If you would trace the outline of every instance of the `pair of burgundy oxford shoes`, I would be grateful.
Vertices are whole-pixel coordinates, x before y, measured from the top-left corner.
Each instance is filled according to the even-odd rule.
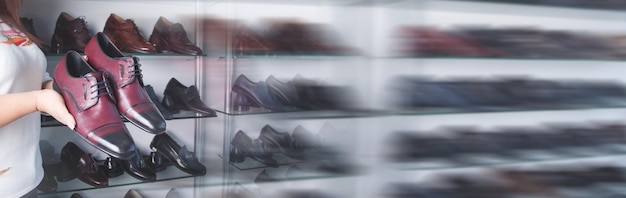
[[[57,65],[54,74],[55,81],[54,87],[63,97],[69,111],[74,117],[76,121],[75,130],[85,139],[97,148],[110,155],[122,159],[129,159],[134,155],[136,150],[134,142],[122,120],[123,117],[141,129],[153,134],[160,134],[166,131],[165,120],[145,91],[138,57],[124,56],[105,34],[100,32],[91,38],[85,48],[86,62],[78,52],[74,51],[67,52]]]

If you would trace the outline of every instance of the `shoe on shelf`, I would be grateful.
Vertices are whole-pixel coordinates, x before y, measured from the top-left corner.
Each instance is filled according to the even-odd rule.
[[[84,60],[80,54],[74,51],[70,51],[63,56],[57,65],[54,72],[54,89],[62,95],[70,113],[76,118],[76,125],[74,130],[84,139],[95,147],[112,156],[122,159],[127,159],[131,157],[135,150],[134,142],[121,118],[113,100],[114,100],[106,77],[102,74],[97,72]]]
[[[141,33],[136,25],[133,20],[129,19],[124,19],[119,16],[115,14],[111,13],[105,24],[104,28],[103,33],[107,35],[111,40],[122,52],[133,53],[156,53],[156,49],[152,43],[148,42],[145,38]]]
[[[217,116],[216,112],[212,109],[205,105],[206,104],[202,101],[197,88],[193,85],[188,87],[184,85],[174,78],[171,78],[166,87],[163,94],[164,96],[162,103],[163,106],[172,113],[177,113],[183,110],[199,113],[205,116],[213,117]]]
[[[150,85],[145,85],[144,88],[150,99],[156,106],[163,116],[165,120],[172,120],[173,118],[173,117],[172,113],[163,106],[160,101],[156,95],[156,94],[153,87]]]
[[[202,176],[206,174],[206,167],[200,163],[194,153],[187,150],[186,146],[181,146],[175,141],[166,133],[162,133],[164,134],[156,135],[150,144],[151,148],[160,154],[167,160],[173,163],[176,167],[185,172],[195,176]]]
[[[150,99],[143,87],[144,85],[138,57],[125,56],[119,50],[104,33],[99,32],[88,43],[84,53],[88,56],[88,61],[95,69],[104,73],[110,81],[112,94],[115,96],[117,108],[122,116],[141,129],[153,134],[159,134],[165,132],[166,126],[165,120],[155,105]]]
[[[303,154],[294,149],[293,144],[293,140],[289,133],[285,132],[279,132],[277,131],[269,125],[265,125],[261,130],[260,134],[258,139],[259,139],[271,149],[273,153],[282,153],[291,158],[301,160],[307,158]]]
[[[169,160],[165,159],[163,155],[162,155],[158,152],[152,152],[147,156],[143,156],[144,160],[147,164],[148,168],[149,168],[153,171],[151,172],[159,172],[163,171],[169,166],[174,165]]]
[[[188,38],[186,32],[183,27],[180,23],[173,23],[161,16],[158,20],[155,25],[152,33],[150,37],[149,36],[149,41],[155,45],[157,51],[160,52],[169,51],[177,53],[195,55],[202,55],[202,50],[191,42]]]
[[[108,178],[104,171],[100,170],[95,160],[91,154],[86,153],[73,143],[69,141],[63,148],[61,152],[61,160],[69,167],[71,171],[75,172],[77,177],[82,181],[92,186],[99,187],[104,187],[108,186]]]
[[[242,131],[238,131],[235,135],[231,142],[230,158],[229,161],[235,163],[240,163],[244,161],[245,157],[249,157],[261,163],[271,167],[278,167],[278,162],[272,158],[273,154],[265,150],[259,141],[254,142],[249,136]]]
[[[142,198],[145,196],[142,196],[139,192],[134,189],[129,189],[125,195],[124,198]]]
[[[303,102],[299,95],[298,96],[298,91],[292,81],[282,82],[276,78],[272,74],[266,78],[265,83],[271,95],[273,96],[283,103],[284,105],[296,107],[304,109],[309,109],[314,108],[309,105]]]
[[[83,52],[90,38],[92,37],[87,27],[84,17],[75,18],[67,13],[66,12],[62,12],[57,19],[55,29],[53,33],[50,49],[51,53],[64,53],[70,50],[78,51],[79,52]]]
[[[234,95],[232,103],[234,109],[238,111],[248,111],[250,107],[262,107],[271,111],[275,111],[279,112],[288,110],[285,105],[282,104],[272,97],[265,82],[261,81],[256,83],[252,81],[244,75],[239,75],[236,79],[233,85],[232,91]]]
[[[146,163],[138,150],[136,150],[135,155],[128,160],[121,160],[120,163],[125,172],[135,178],[142,181],[148,182],[152,182],[156,181],[156,173],[153,171],[148,167],[148,163]]]
[[[121,165],[118,159],[117,159],[113,157],[108,157],[104,160],[96,160],[96,162],[101,170],[103,170],[106,174],[108,178],[112,178],[120,176],[124,173],[124,169],[122,169]]]

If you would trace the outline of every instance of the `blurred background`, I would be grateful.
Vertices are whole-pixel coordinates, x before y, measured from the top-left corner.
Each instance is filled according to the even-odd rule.
[[[239,197],[258,198],[281,197],[359,197],[497,198],[514,197],[624,197],[626,138],[625,134],[626,80],[624,76],[626,55],[626,0],[270,0],[260,2],[251,0],[114,0],[23,0],[22,15],[31,20],[35,32],[42,40],[53,45],[61,11],[87,23],[83,26],[90,35],[106,30],[111,13],[133,23],[134,32],[121,29],[110,31],[123,53],[141,58],[144,83],[153,86],[154,103],[162,103],[171,77],[197,90],[202,103],[216,112],[218,117],[206,116],[192,110],[172,111],[172,119],[167,121],[167,133],[179,145],[193,152],[194,160],[206,166],[206,175],[193,175],[165,159],[165,169],[155,169],[154,153],[160,152],[150,145],[154,137],[131,124],[127,126],[150,171],[156,173],[156,181],[143,181],[126,173],[109,179],[106,187],[95,187],[79,180],[59,181],[58,171],[47,171],[52,180],[40,189],[40,197]],[[65,163],[58,155],[68,142],[73,142],[101,164],[109,157],[54,121],[43,121],[42,141],[48,142],[49,164]],[[155,52],[136,52],[119,46],[133,47],[131,33],[157,47]],[[64,53],[44,47],[48,60],[48,71],[52,71]],[[177,25],[162,30],[164,41],[153,39],[160,16]]]

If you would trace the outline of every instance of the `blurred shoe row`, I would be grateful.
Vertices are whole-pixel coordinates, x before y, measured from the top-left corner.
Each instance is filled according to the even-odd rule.
[[[427,135],[413,131],[406,131],[394,133],[391,137],[389,143],[392,148],[391,159],[395,161],[406,162],[434,159],[446,160],[463,163],[464,157],[474,155],[489,155],[501,158],[515,160],[528,160],[534,156],[524,155],[524,152],[539,151],[559,156],[575,156],[621,154],[626,153],[626,129],[626,125],[610,124],[602,125],[581,127],[560,125],[551,125],[540,128],[519,128],[512,127],[494,131],[485,131],[469,128],[449,128],[445,130],[432,132]]]
[[[451,30],[444,30],[431,27],[407,26],[398,29],[397,34],[401,42],[399,51],[405,55],[414,56],[449,56],[472,57],[498,57],[521,58],[571,58],[594,59],[626,59],[626,41],[623,36],[615,35],[605,35],[576,32],[522,28],[499,29],[485,28],[466,28]]]
[[[467,176],[460,175],[446,176],[443,180],[445,187],[437,187],[408,183],[400,183],[390,184],[385,191],[386,197],[395,198],[407,198],[411,197],[430,198],[500,198],[527,197],[586,197],[611,198],[624,197],[626,195],[610,186],[623,186],[626,181],[626,175],[624,175],[624,167],[588,167],[583,169],[533,170],[502,170],[494,171],[494,174],[486,174],[479,176]]]
[[[136,179],[147,182],[153,182],[157,180],[156,173],[164,170],[169,166],[173,165],[182,171],[195,176],[201,176],[206,174],[206,168],[197,159],[194,153],[190,151],[183,145],[181,146],[166,133],[154,136],[150,146],[153,151],[148,156],[144,156],[137,150],[134,156],[127,160],[117,158],[110,156],[103,160],[96,159],[89,153],[85,152],[75,144],[71,142],[67,143],[62,149],[60,154],[55,153],[54,148],[48,141],[41,141],[40,144],[44,169],[44,178],[38,189],[44,192],[55,192],[58,186],[57,182],[66,182],[78,178],[83,182],[92,186],[99,187],[105,187],[109,185],[108,179],[116,177],[121,175],[125,172]]]
[[[452,108],[471,109],[491,107],[536,108],[548,107],[550,108],[584,106],[615,106],[623,105],[626,100],[626,90],[623,85],[611,82],[567,81],[559,81],[524,79],[480,80],[461,80],[439,81],[418,77],[405,76],[394,79],[391,85],[392,94],[390,99],[391,103],[400,108]]]
[[[260,188],[247,188],[237,182],[230,188],[226,195],[226,198],[263,198],[267,197],[276,198],[333,198],[338,196],[333,196],[328,193],[318,190],[299,190],[295,189],[283,190],[275,192],[270,195],[266,195]]]
[[[235,135],[231,141],[230,160],[231,163],[241,163],[248,157],[270,167],[277,167],[280,163],[272,157],[276,154],[281,154],[295,160],[304,161],[313,161],[330,160],[335,159],[338,154],[337,150],[333,148],[324,141],[324,137],[329,135],[324,133],[328,133],[334,131],[330,125],[324,125],[320,133],[314,135],[302,126],[297,126],[292,133],[278,131],[269,125],[265,125],[261,130],[258,138],[254,139],[250,138],[246,133],[240,130]]]
[[[234,110],[242,112],[251,111],[251,108],[262,108],[262,110],[267,110],[275,112],[313,110],[340,110],[349,108],[349,104],[352,104],[351,100],[354,99],[352,92],[348,87],[329,85],[297,75],[290,81],[283,82],[271,75],[264,81],[254,82],[244,75],[239,75],[236,79],[232,87],[233,99],[232,103]]]
[[[250,27],[241,21],[212,18],[208,18],[203,20],[205,31],[205,40],[211,45],[208,47],[220,50],[227,49],[229,44],[224,38],[228,38],[228,34],[232,34],[232,40],[231,49],[237,54],[342,54],[355,54],[355,50],[345,46],[336,38],[338,34],[325,25],[286,19],[278,20],[267,20],[261,25],[263,30],[256,30]],[[232,29],[228,27],[231,24]]]
[[[149,39],[146,40],[132,19],[125,19],[112,13],[107,20],[103,31],[111,40],[120,51],[130,53],[161,53],[170,52],[183,54],[198,55],[202,55],[203,51],[189,40],[186,32],[181,23],[173,23],[163,17],[159,18],[154,27]],[[51,40],[50,53],[64,53],[70,50],[83,52],[89,40],[92,36],[84,17],[80,17],[76,18],[65,12],[62,12],[57,19],[55,29]],[[27,27],[32,27],[32,20],[24,19],[29,22]],[[30,28],[33,32],[35,28]]]

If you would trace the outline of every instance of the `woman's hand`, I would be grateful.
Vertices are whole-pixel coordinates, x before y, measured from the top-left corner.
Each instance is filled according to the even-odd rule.
[[[43,89],[38,92],[36,100],[36,107],[38,111],[44,112],[49,114],[57,120],[68,127],[73,130],[75,128],[76,124],[74,117],[68,111],[63,98],[59,93],[51,89]]]

